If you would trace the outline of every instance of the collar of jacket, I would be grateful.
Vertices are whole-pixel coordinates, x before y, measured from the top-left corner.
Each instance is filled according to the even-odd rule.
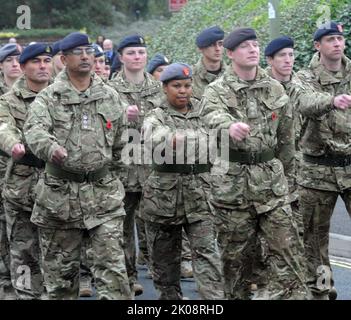
[[[193,98],[190,99],[189,108],[189,112],[185,115],[177,111],[174,107],[170,105],[170,103],[166,100],[161,104],[160,108],[164,110],[164,112],[168,113],[169,115],[178,117],[187,118],[192,118],[201,116],[199,114],[200,109],[199,108],[199,102],[197,99]]]
[[[267,74],[264,69],[258,66],[256,76],[253,82],[249,82],[241,79],[238,76],[233,70],[232,68],[227,68],[224,75],[225,79],[225,80],[228,84],[234,91],[238,91],[244,88],[254,89],[259,88],[269,88],[271,85],[271,81],[274,81]]]
[[[144,80],[141,86],[137,86],[127,81],[124,70],[122,69],[113,80],[110,81],[110,85],[115,88],[118,92],[125,93],[141,93],[142,96],[145,96],[156,93],[160,90],[161,84],[159,81],[154,80],[154,78],[150,75],[148,73],[144,72]]]
[[[289,81],[283,82],[278,80],[286,89],[295,84],[301,84],[301,81],[296,74],[293,70]],[[272,78],[275,79],[273,75],[271,66],[268,66],[265,70],[268,75]]]
[[[69,80],[67,72],[60,72],[56,78],[54,84],[53,83],[54,89],[54,93],[60,95],[62,103],[67,104],[78,104],[82,103],[82,98],[77,91],[73,86]],[[86,96],[88,96],[84,100],[84,105],[89,103],[103,98],[106,96],[106,92],[103,90],[104,86],[104,83],[100,77],[95,74],[91,74],[91,84],[89,88],[85,92]]]
[[[226,68],[226,66],[222,60],[221,65],[221,72],[217,75],[212,74],[208,72],[203,62],[203,59],[202,56],[194,66],[193,74],[197,74],[202,80],[205,80],[210,83],[211,82],[213,81],[213,77],[217,78],[218,77],[222,74]]]
[[[325,66],[321,64],[320,59],[319,52],[315,53],[310,62],[309,67],[315,76],[317,81],[322,85],[327,85],[332,84],[339,83],[342,81],[341,80],[337,78],[325,68]],[[350,75],[351,71],[351,61],[344,55],[342,58],[342,63],[344,67],[345,73],[343,74],[347,75]]]
[[[23,75],[17,79],[13,85],[11,89],[17,97],[19,97],[23,99],[23,100],[35,98],[37,94],[29,89],[27,84],[25,75]]]

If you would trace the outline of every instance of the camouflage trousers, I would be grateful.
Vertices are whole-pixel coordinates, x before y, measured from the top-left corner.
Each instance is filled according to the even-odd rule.
[[[32,299],[40,299],[44,293],[43,280],[40,264],[40,252],[37,226],[30,221],[31,213],[23,209],[22,205],[5,199],[4,204],[7,228],[7,234],[9,242],[10,252],[10,263],[12,284],[16,292],[17,298],[25,300]]]
[[[150,222],[146,220],[146,228],[147,238],[151,247],[154,285],[160,293],[160,300],[178,300],[182,299],[182,293],[180,285],[180,270],[181,256],[182,228],[184,228],[188,236],[191,250],[194,276],[201,299],[224,299],[223,282],[221,270],[221,264],[212,221],[208,219],[209,220],[181,225],[169,225]]]
[[[137,215],[136,218],[136,222],[138,238],[139,254],[141,253],[144,258],[144,260],[145,258],[147,265],[150,258],[148,251],[148,250],[145,227],[145,221],[139,217]],[[191,260],[191,255],[190,244],[186,233],[184,229],[182,231],[182,244],[181,259],[184,260]]]
[[[267,300],[274,299],[307,299],[307,289],[305,283],[305,276],[301,262],[298,234],[296,224],[293,219],[290,205],[286,205],[262,214],[257,214],[253,207],[246,210],[235,210],[216,208],[217,214],[224,215],[231,220],[231,230],[222,227],[217,218],[218,242],[221,253],[225,286],[225,294],[227,299],[263,299]],[[258,252],[257,247],[258,240],[260,242],[261,254],[264,259],[261,265],[265,281],[261,282],[261,287],[251,296],[250,286],[257,281],[255,277],[255,263]]]
[[[307,188],[301,186],[299,190],[300,194],[300,208],[304,221],[304,241],[307,265],[307,283],[313,293],[318,295],[327,294],[334,285],[332,270],[330,265],[328,248],[329,246],[329,232],[331,219],[339,194],[342,198],[349,214],[351,217],[351,190],[349,189],[342,193],[329,191],[324,191]]]
[[[126,213],[124,224],[123,233],[124,243],[124,247],[126,266],[130,284],[131,288],[137,280],[136,257],[136,251],[135,228],[135,219],[136,213],[139,208],[141,196],[141,192],[126,192],[124,202],[124,206]]]
[[[124,216],[120,216],[106,222],[90,230],[75,229],[39,228],[39,234],[40,246],[42,254],[42,262],[44,278],[44,282],[47,290],[49,299],[77,299],[79,296],[79,269],[81,257],[81,249],[84,233],[88,233],[87,249],[88,259],[91,263],[91,270],[95,279],[97,299],[120,300],[132,299],[125,264],[125,260],[123,248],[123,224]]]
[[[255,248],[256,251],[254,260],[253,269],[253,284],[256,284],[258,288],[265,287],[268,283],[269,276],[267,273],[269,270],[265,264],[267,252],[266,253],[267,244],[264,238],[260,232],[257,237],[257,244]],[[300,259],[300,264],[306,276],[306,263],[304,246],[303,239],[303,222],[301,213],[300,213],[298,201],[291,202],[292,213],[292,217],[296,225],[298,233],[298,256],[301,260]]]
[[[12,286],[11,280],[10,263],[10,255],[8,239],[6,229],[6,220],[5,213],[3,208],[2,199],[0,205],[0,301],[11,297],[14,298],[14,290]]]
[[[88,278],[92,280],[92,273],[90,269],[90,261],[88,261],[87,252],[87,247],[88,239],[87,237],[83,237],[83,240],[81,250],[81,254],[80,273],[80,278]]]

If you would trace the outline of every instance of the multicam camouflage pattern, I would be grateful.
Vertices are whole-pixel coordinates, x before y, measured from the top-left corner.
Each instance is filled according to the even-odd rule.
[[[334,284],[329,257],[329,238],[330,222],[339,194],[338,192],[326,191],[301,187],[300,194],[300,209],[303,210],[303,215],[305,227],[304,240],[307,269],[307,285],[311,288],[312,292],[318,295],[327,294]],[[351,193],[349,190],[340,194],[349,213],[351,210]]]
[[[240,142],[229,139],[229,148],[243,152],[259,152],[263,150],[274,149],[276,157],[270,161],[249,165],[218,158],[212,170],[212,196],[211,201],[216,210],[215,220],[221,252],[224,271],[226,297],[230,299],[246,299],[250,298],[248,286],[254,281],[252,277],[252,265],[257,254],[257,236],[264,247],[265,264],[270,274],[269,281],[254,298],[277,299],[300,299],[305,297],[304,275],[300,266],[297,227],[292,217],[290,203],[288,183],[284,171],[290,178],[294,173],[294,138],[293,112],[283,87],[259,68],[255,80],[248,82],[240,79],[229,67],[223,76],[208,86],[201,103],[202,112],[201,116],[211,129],[228,130],[231,124],[239,121],[249,124],[251,129],[248,137]],[[223,172],[223,163],[229,168],[227,172]]]
[[[17,164],[12,160],[8,161],[7,171],[2,193],[3,197],[7,224],[7,234],[10,241],[11,266],[12,274],[12,282],[19,299],[26,299],[39,298],[43,292],[42,281],[42,277],[39,265],[39,247],[37,227],[30,222],[30,217],[34,203],[34,188],[41,170],[36,168],[21,164]],[[10,155],[13,146],[18,143],[24,144],[26,148],[26,153],[31,153],[25,142],[23,131],[23,127],[29,106],[37,95],[27,87],[25,76],[21,76],[14,84],[10,91],[3,95],[0,99],[0,148]],[[29,267],[31,283],[30,285],[23,285],[19,279],[22,278],[22,272],[23,266]]]
[[[180,272],[182,237],[182,225],[169,225],[161,223],[154,223],[147,220],[146,225],[147,236],[152,244],[152,260],[158,262],[153,264],[153,277],[155,288],[159,291],[160,295],[159,299],[166,300],[179,300],[183,297],[180,285]],[[210,300],[224,299],[223,284],[221,273],[221,267],[217,244],[215,240],[215,233],[211,219],[207,219],[184,225],[186,232],[188,236],[193,257],[193,272],[200,298]]]
[[[228,130],[231,124],[239,121],[247,123],[251,127],[250,136],[240,142],[229,139],[229,148],[245,152],[261,151],[268,149],[274,149],[276,156],[273,160],[257,165],[250,166],[232,162],[227,163],[229,169],[226,175],[213,174],[212,183],[212,202],[219,207],[244,209],[253,205],[259,214],[267,212],[280,205],[285,204],[288,198],[288,184],[284,172],[289,176],[294,175],[294,137],[292,109],[283,87],[275,80],[267,76],[263,69],[259,69],[255,80],[252,84],[239,79],[229,68],[223,76],[208,86],[201,104],[204,119],[211,129]],[[221,160],[226,162],[226,159],[218,159],[215,164],[214,173],[221,172]],[[230,230],[230,221],[226,225]]]
[[[351,166],[335,167],[302,161],[298,182],[301,187],[300,194],[300,210],[303,216],[305,232],[304,242],[306,254],[308,271],[308,285],[315,294],[324,294],[331,289],[333,282],[328,253],[330,219],[335,206],[337,196],[341,195],[345,203],[347,211],[351,214],[349,189],[351,185]],[[336,73],[329,72],[321,63],[319,59],[319,53],[315,53],[311,61],[308,69],[300,71],[298,75],[303,82],[310,86],[323,97],[317,104],[307,103],[300,105],[300,112],[308,120],[301,143],[302,152],[307,155],[318,156],[329,154],[341,156],[349,156],[351,152],[351,136],[350,125],[351,109],[341,110],[333,107],[333,97],[340,94],[351,94],[351,61],[346,57],[342,57],[342,69]],[[323,279],[323,274],[320,270],[329,269],[328,281]],[[321,282],[327,285],[320,286]]]
[[[123,238],[122,234],[123,226],[123,217],[120,216],[106,222],[99,226],[88,231],[90,240],[89,247],[87,251],[95,281],[97,299],[119,300],[130,299],[131,295],[125,265],[123,247]],[[43,253],[43,273],[47,291],[50,299],[77,299],[79,292],[79,274],[80,254],[84,230],[75,228],[73,229],[39,228],[40,242],[41,249]]]
[[[191,248],[194,276],[198,286],[200,297],[204,299],[219,299],[224,298],[222,283],[220,260],[215,238],[211,207],[209,203],[210,174],[206,172],[195,174],[160,172],[153,170],[147,179],[144,185],[141,215],[146,222],[147,237],[151,247],[153,277],[155,285],[160,292],[160,299],[180,299],[182,295],[180,289],[180,261],[181,255],[182,225],[187,232]],[[193,136],[187,136],[187,145],[193,146],[189,154],[185,153],[184,164],[188,163],[188,155],[193,154],[195,162],[199,162],[199,150],[207,147],[208,140],[199,140],[200,135],[207,138],[208,132],[199,116],[198,101],[194,99],[187,114],[183,114],[177,111],[166,102],[161,107],[151,111],[144,121],[145,145],[149,147],[149,142],[152,142],[152,149],[161,147],[164,137],[167,141],[179,130],[192,130]],[[171,148],[171,157],[173,157],[173,152]]]
[[[10,295],[14,297],[14,292],[11,281],[10,266],[10,255],[9,246],[6,229],[6,219],[2,201],[1,200],[0,209],[0,300],[10,299]]]
[[[68,156],[64,162],[62,168],[70,171],[81,172],[93,171],[109,165],[113,170],[117,157],[123,125],[125,106],[116,92],[109,87],[97,76],[92,75],[90,87],[84,92],[79,93],[73,86],[65,72],[59,74],[52,85],[42,91],[31,106],[24,129],[27,142],[34,154],[45,161],[49,161],[54,150],[61,146],[67,150]],[[79,233],[81,229],[88,229],[92,233],[100,233],[106,240],[108,228],[121,235],[123,224],[119,223],[113,227],[111,222],[120,221],[116,218],[126,215],[123,208],[124,188],[119,179],[111,172],[98,181],[78,183],[74,181],[62,179],[45,172],[40,178],[36,188],[36,199],[31,221],[40,227],[42,237],[41,242],[44,257],[47,250],[55,252],[55,246],[59,245],[63,250],[72,251],[72,255],[67,258],[67,264],[73,268],[65,272],[79,272],[79,264],[80,244],[76,251],[69,243],[63,248],[61,243],[52,243],[52,248],[43,246],[46,242],[51,231],[45,228],[54,228],[60,230],[77,229],[66,232]],[[115,263],[112,276],[109,259],[103,260],[95,258],[91,267],[95,278],[101,279],[101,274],[107,274],[103,281],[97,281],[96,285],[98,294],[101,298],[112,297],[121,297],[130,298],[130,291],[126,290],[124,284],[127,279],[125,272],[125,263],[123,259],[119,262],[122,267]],[[71,296],[67,287],[63,288],[54,284],[64,280],[58,277],[62,266],[60,260],[61,254],[57,251],[54,256],[49,255],[53,261],[43,259],[45,283],[48,287],[49,297],[54,299],[60,296]],[[92,254],[95,255],[102,250],[106,253],[115,252],[112,258],[120,258],[121,242],[102,241],[100,238]],[[115,284],[109,289],[110,277],[120,286],[119,290]],[[72,258],[72,265],[68,262]],[[78,297],[77,290],[74,297]]]
[[[198,62],[194,65],[193,70],[193,83],[192,81],[193,89],[193,97],[199,99],[197,100],[201,100],[202,96],[207,85],[211,83],[221,76],[224,72],[227,67],[223,61],[221,65],[221,70],[219,74],[218,75],[211,73],[207,71],[205,66],[203,62],[201,57]]]
[[[94,76],[91,85],[83,94],[75,90],[69,81],[66,73],[60,73],[53,84],[41,92],[31,106],[24,129],[26,140],[34,154],[45,161],[49,161],[54,150],[61,146],[67,150],[68,156],[63,165],[63,169],[79,172],[93,171],[108,165],[113,168],[116,157],[116,151],[119,147],[121,131],[123,127],[123,120],[124,106],[116,93],[103,83],[101,79]],[[79,184],[73,181],[67,181],[46,173],[39,180],[36,190],[36,201],[31,220],[36,224],[43,227],[72,228],[85,228],[90,229],[115,217],[125,214],[122,204],[124,192],[121,182],[110,173],[100,180],[93,183],[86,182]]]
[[[318,104],[301,104],[300,109],[301,114],[307,118],[307,124],[301,144],[302,152],[312,156],[319,156],[329,153],[339,155],[347,155],[351,154],[351,131],[350,129],[351,109],[341,110],[333,107],[332,102],[333,97],[339,94],[351,94],[351,62],[348,58],[344,57],[342,70],[335,74],[328,72],[319,60],[319,54],[316,53],[310,63],[309,69],[298,72],[299,78],[304,82],[313,87],[314,90],[320,93],[324,93],[325,98]],[[343,167],[331,167],[308,163],[303,165],[298,183],[304,187],[322,190],[335,191],[339,192],[351,187],[351,175],[349,166]]]
[[[164,97],[161,88],[161,83],[153,79],[151,75],[144,73],[145,81],[140,85],[136,85],[129,82],[126,79],[124,71],[123,70],[118,73],[116,77],[107,83],[118,92],[125,105],[137,105],[139,109],[139,116],[138,121],[128,123],[127,128],[136,129],[140,131],[146,114],[151,110],[160,105]],[[126,164],[121,160],[116,171],[125,188],[126,192],[141,192],[143,183],[148,172],[145,172],[145,166],[133,164]],[[130,143],[139,143],[139,141],[130,141]]]
[[[118,165],[116,169],[116,173],[121,180],[126,190],[125,205],[126,215],[124,227],[124,235],[127,269],[131,284],[131,287],[136,281],[137,275],[136,262],[135,233],[134,235],[135,217],[136,213],[139,208],[142,187],[146,177],[150,172],[147,166],[142,165],[143,151],[141,150],[139,163],[133,163],[128,164],[124,162],[121,155]],[[138,121],[128,123],[125,129],[135,129],[140,132],[143,121],[146,114],[160,104],[163,97],[161,90],[161,83],[153,79],[151,75],[144,73],[144,80],[142,84],[136,85],[127,80],[123,68],[108,84],[118,92],[121,98],[126,105],[137,105],[139,109],[139,116]],[[140,141],[128,141],[132,144],[139,144]],[[132,150],[131,157],[135,155]]]
[[[0,70],[0,96],[7,92],[9,89],[6,84],[5,82],[3,73]]]
[[[6,229],[6,221],[5,212],[3,207],[3,203],[2,196],[0,196],[0,300],[6,299],[9,296],[13,296],[13,290],[11,282],[10,267],[10,256],[9,247]],[[0,155],[0,187],[2,191],[3,186],[3,182],[5,175],[7,164],[9,157],[4,156]],[[0,70],[0,96],[7,92],[8,88],[5,83],[2,72]]]

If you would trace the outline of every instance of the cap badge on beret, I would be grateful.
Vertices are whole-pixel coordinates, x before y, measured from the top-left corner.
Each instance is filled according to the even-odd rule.
[[[343,26],[340,24],[338,24],[337,27],[339,32],[342,33],[343,33]]]
[[[47,53],[51,53],[51,49],[48,45],[45,49],[46,54]]]
[[[190,72],[190,70],[188,68],[184,67],[183,69],[183,73],[187,78],[189,76]]]
[[[140,44],[144,44],[144,39],[140,37],[139,40],[140,40]]]
[[[168,65],[169,61],[167,57],[164,57],[164,60]]]

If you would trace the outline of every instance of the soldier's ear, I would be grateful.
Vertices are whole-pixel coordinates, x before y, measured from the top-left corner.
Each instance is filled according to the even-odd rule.
[[[268,65],[272,66],[273,62],[273,58],[269,56],[266,57],[266,62],[267,60]]]
[[[64,65],[66,66],[66,56],[62,54],[60,57],[61,61],[63,64]]]
[[[317,51],[320,51],[320,47],[321,45],[320,41],[314,41],[314,46]]]

